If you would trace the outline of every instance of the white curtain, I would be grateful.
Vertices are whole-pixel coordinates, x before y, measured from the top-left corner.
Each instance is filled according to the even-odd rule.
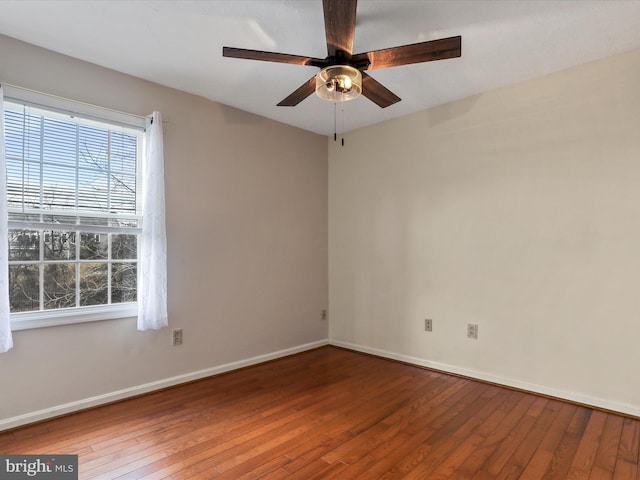
[[[12,337],[10,325],[10,315],[8,278],[8,227],[6,165],[4,138],[4,121],[3,98],[2,86],[0,84],[0,353],[5,352],[13,347]]]
[[[141,239],[139,243],[140,252],[138,296],[138,330],[159,329],[168,325],[167,304],[167,273],[166,262],[167,254],[165,220],[164,177],[163,138],[161,114],[155,111],[147,122],[145,152],[142,171],[143,211],[142,230]]]

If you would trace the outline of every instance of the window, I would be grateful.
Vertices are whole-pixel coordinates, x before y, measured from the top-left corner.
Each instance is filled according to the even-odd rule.
[[[12,325],[15,329],[133,315],[136,311],[137,284],[138,241],[141,223],[139,180],[143,140],[143,131],[136,117],[132,126],[82,116],[6,98],[4,103],[8,209],[9,213],[9,292]]]

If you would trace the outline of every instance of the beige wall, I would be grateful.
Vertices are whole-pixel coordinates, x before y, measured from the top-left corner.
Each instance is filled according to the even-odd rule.
[[[255,360],[326,342],[328,326],[319,313],[328,306],[327,265],[327,147],[326,138],[243,112],[0,36],[0,81],[135,114],[162,111],[164,121],[170,327],[184,328],[184,346],[170,347],[170,330],[137,333],[135,318],[15,332],[13,350],[0,356],[0,428],[111,399]]]
[[[329,230],[330,340],[336,343],[494,381],[640,415],[640,384],[638,380],[640,315],[640,51],[635,51],[349,133],[344,148],[329,140]],[[466,339],[466,323],[479,324],[479,340]],[[433,333],[424,333],[424,318],[433,318]]]

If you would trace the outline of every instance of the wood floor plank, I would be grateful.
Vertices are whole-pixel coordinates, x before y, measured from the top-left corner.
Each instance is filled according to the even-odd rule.
[[[347,432],[341,436],[335,437],[324,437],[323,441],[316,447],[309,450],[302,444],[297,448],[288,450],[285,454],[291,461],[282,468],[290,474],[300,470],[305,467],[308,463],[320,459],[329,452],[345,442],[349,441],[352,437],[351,433]],[[317,437],[313,436],[314,443],[317,443]]]
[[[493,409],[488,416],[480,414],[475,418],[485,420],[469,431],[459,430],[454,437],[458,442],[462,442],[456,454],[451,454],[449,459],[444,459],[438,467],[431,475],[444,479],[458,476],[465,470],[464,466],[472,456],[479,452],[476,461],[481,457],[484,462],[478,463],[477,467],[486,464],[488,458],[496,453],[500,440],[505,434],[507,430],[505,427],[513,425],[520,416],[520,407],[526,408],[528,401],[533,399],[526,398],[526,402],[519,402],[510,404],[510,410],[506,415],[501,407],[506,404],[495,405],[499,408]],[[472,472],[468,472],[467,478],[471,478],[478,472],[477,468]]]
[[[439,406],[435,406],[429,413],[425,412],[421,415],[413,415],[414,425],[422,425],[417,431],[408,429],[408,424],[400,419],[405,419],[405,414],[389,417],[382,422],[388,425],[393,423],[397,425],[398,433],[391,438],[382,442],[365,456],[357,461],[341,474],[340,480],[377,480],[403,477],[405,469],[402,468],[403,458],[407,456],[407,452],[423,446],[427,439],[433,435],[434,430],[429,427],[430,421],[441,416],[447,416],[448,402],[442,402]],[[493,400],[496,407],[502,402],[497,398],[506,391],[501,389]],[[444,385],[440,385],[439,392],[445,393]],[[392,417],[397,421],[389,422]],[[457,394],[463,394],[461,389]],[[453,398],[441,396],[440,398]]]
[[[537,450],[541,445],[547,433],[558,417],[562,406],[561,402],[551,400],[545,404],[545,408],[539,412],[533,411],[526,415],[532,415],[535,420],[535,423],[524,439],[518,443],[517,447],[505,466],[500,473],[500,477],[508,478],[517,475],[519,477],[528,465]]]
[[[614,480],[636,480],[640,471],[638,467],[638,458],[640,447],[640,422],[628,418],[623,420],[623,426],[613,476]]]
[[[636,480],[637,478],[638,467],[636,464],[632,464],[626,461],[618,459],[614,472],[613,477],[614,480]]]
[[[423,461],[434,447],[429,442],[435,434],[462,410],[456,405],[465,399],[469,402],[469,393],[479,389],[474,383],[464,383],[465,388],[447,389],[438,396],[441,401],[436,407],[419,415],[416,423],[422,427],[418,428],[414,425],[409,425],[404,431],[406,440],[396,445],[398,451],[405,452],[380,478],[386,480],[402,478]]]
[[[501,392],[502,401],[499,406],[483,425],[480,426],[475,433],[483,437],[483,442],[475,448],[451,476],[451,480],[467,480],[471,478],[478,472],[482,466],[497,447],[497,443],[488,437],[496,432],[496,428],[516,405],[518,401],[518,395],[508,390]]]
[[[574,415],[556,449],[545,473],[542,479],[549,480],[565,480],[570,469],[584,431],[591,415],[594,411],[580,407],[576,409]]]
[[[454,472],[462,463],[467,454],[477,448],[484,439],[481,435],[472,435],[484,422],[492,422],[491,415],[498,406],[489,404],[491,408],[487,408],[487,403],[473,415],[470,415],[470,409],[468,408],[458,416],[465,422],[448,422],[448,429],[442,429],[449,434],[434,441],[435,435],[429,438],[427,444],[431,448],[426,451],[426,455],[421,455],[411,459],[411,469],[401,478],[408,479],[430,478],[438,467],[443,470],[438,474],[448,476]],[[532,398],[526,399],[533,402]]]
[[[411,410],[415,409],[415,405],[409,405],[405,404],[391,410],[387,416],[356,435],[322,457],[328,464],[339,460],[348,465],[352,465],[372,451],[379,450],[380,446],[397,440],[400,435],[407,435],[404,431],[408,426],[411,420],[416,421],[416,416],[411,414]],[[411,396],[421,396],[435,391],[432,386],[433,382],[428,381],[423,383],[414,382],[411,391]]]
[[[632,464],[640,464],[640,422],[628,418],[623,421],[623,426],[618,453],[618,458],[626,461]]]
[[[522,473],[522,477],[531,480],[538,480],[543,478],[553,459],[554,454],[560,442],[564,436],[577,409],[575,406],[568,404],[563,404],[557,416],[552,424],[548,426],[543,438],[532,457],[527,464]]]
[[[581,480],[588,478],[593,467],[596,455],[601,439],[607,419],[607,413],[596,411],[590,415],[589,421],[581,438],[577,450],[570,468],[566,476],[567,480]]]
[[[261,480],[281,480],[286,478],[289,477],[289,473],[286,471],[282,469],[278,469],[271,472],[265,475],[258,477]]]
[[[599,443],[594,464],[594,466],[589,479],[610,480],[613,476],[622,433],[624,419],[618,416],[608,415],[606,421],[606,425]]]
[[[495,477],[499,474],[518,447],[522,444],[524,439],[535,424],[537,417],[540,413],[543,407],[548,404],[548,400],[543,398],[537,398],[527,410],[523,416],[514,427],[507,434],[495,451],[483,466],[482,469]],[[530,440],[535,437],[531,437]]]
[[[0,434],[0,453],[70,453],[79,455],[80,480],[432,480],[539,480],[543,479],[640,480],[640,421],[571,404],[333,347],[326,347],[42,423]]]

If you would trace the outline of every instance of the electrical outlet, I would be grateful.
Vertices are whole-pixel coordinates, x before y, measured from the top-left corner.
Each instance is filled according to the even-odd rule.
[[[468,324],[467,327],[467,338],[474,339],[478,339],[478,325],[476,324]]]
[[[321,320],[326,320],[327,318],[327,310],[321,310]]]
[[[424,328],[426,332],[432,332],[433,326],[433,324],[432,319],[425,319],[425,323]]]
[[[172,345],[175,346],[182,345],[183,341],[183,333],[181,328],[179,329],[173,329],[172,332]]]

